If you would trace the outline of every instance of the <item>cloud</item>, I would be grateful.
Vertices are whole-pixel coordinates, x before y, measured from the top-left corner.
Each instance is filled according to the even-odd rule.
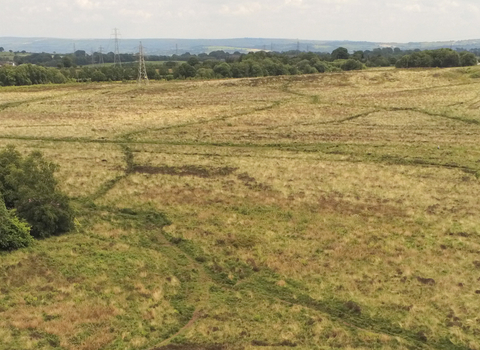
[[[81,8],[84,9],[92,9],[100,7],[98,2],[94,2],[90,0],[76,0],[77,5]]]
[[[0,28],[0,36],[105,37],[109,37],[112,28],[116,27],[120,29],[124,37],[181,37],[186,38],[257,37],[313,39],[387,41],[403,41],[463,39],[480,37],[476,30],[480,8],[479,0],[276,0],[144,0],[136,2],[129,0],[2,0],[2,24]],[[70,26],[72,19],[79,25]]]
[[[238,4],[233,6],[223,5],[221,7],[219,12],[222,14],[227,15],[241,16],[250,15],[262,11],[263,7],[260,3],[256,2],[245,2],[247,3]]]
[[[142,10],[135,10],[121,9],[119,12],[120,14],[124,16],[131,17],[139,19],[143,19],[146,20],[151,18],[153,13]]]

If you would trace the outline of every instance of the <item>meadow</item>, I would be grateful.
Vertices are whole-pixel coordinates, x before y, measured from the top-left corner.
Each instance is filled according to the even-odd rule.
[[[265,349],[480,349],[480,71],[479,67],[423,70],[378,69],[317,75],[199,81],[152,82],[147,86],[125,83],[52,85],[0,88],[0,148],[11,144],[24,154],[36,149],[61,167],[56,175],[64,192],[70,197],[77,213],[75,232],[35,242],[34,247],[0,254],[0,349],[192,349],[196,350]]]

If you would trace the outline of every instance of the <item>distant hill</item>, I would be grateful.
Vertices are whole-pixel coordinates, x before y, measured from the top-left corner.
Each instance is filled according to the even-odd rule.
[[[401,43],[389,42],[345,41],[311,40],[252,38],[236,38],[232,39],[124,39],[120,41],[120,52],[125,53],[131,53],[136,52],[140,40],[149,54],[160,54],[169,55],[177,53],[181,54],[187,52],[198,54],[199,53],[221,50],[232,52],[238,51],[243,53],[258,50],[286,51],[299,49],[303,51],[330,52],[341,46],[346,48],[350,51],[359,50],[371,50],[375,48],[389,46],[404,49],[434,49],[446,47],[470,49],[480,47],[480,39],[465,40],[459,41],[419,42]],[[113,51],[114,45],[113,39],[74,39],[40,38],[0,37],[0,47],[4,47],[5,50],[33,52],[43,52],[70,53],[74,50],[97,51],[102,47],[105,53]]]

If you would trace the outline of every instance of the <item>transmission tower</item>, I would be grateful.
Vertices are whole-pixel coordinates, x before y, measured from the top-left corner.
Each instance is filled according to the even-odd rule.
[[[100,65],[104,65],[103,51],[103,47],[101,45],[99,48],[99,63]]]
[[[137,80],[138,84],[143,84],[147,85],[149,81],[148,82],[148,78],[146,70],[145,60],[144,49],[142,43],[143,42],[140,42],[139,49],[139,61],[138,76]]]
[[[118,37],[119,35],[118,30],[116,27],[114,30],[114,48],[115,46],[114,53],[114,66],[117,66],[117,63],[121,68],[121,63],[119,45],[119,41]]]
[[[95,65],[95,58],[93,49],[91,49],[91,61],[92,59],[91,64],[94,65]]]

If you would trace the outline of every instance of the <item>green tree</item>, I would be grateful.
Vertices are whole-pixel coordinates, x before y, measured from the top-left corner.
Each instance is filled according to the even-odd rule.
[[[33,239],[30,233],[30,227],[25,223],[19,220],[13,211],[8,211],[1,195],[0,196],[0,250],[13,250],[29,246],[32,243]]]
[[[331,57],[333,60],[342,59],[348,59],[350,56],[347,49],[343,47],[340,47],[331,52]]]
[[[197,56],[191,56],[187,61],[188,64],[194,67],[198,64],[200,63],[200,61]]]
[[[312,67],[309,60],[306,59],[299,62],[298,62],[296,66],[300,73],[303,74],[313,74],[319,72],[313,67]]]
[[[212,70],[214,69],[206,68],[199,68],[197,71],[197,77],[201,78],[202,79],[211,79],[215,78],[215,72]]]
[[[107,76],[101,71],[99,70],[95,70],[91,75],[90,77],[92,82],[100,82],[108,80]]]
[[[0,86],[12,86],[16,85],[15,68],[10,66],[2,66],[4,67],[0,67]]]
[[[341,65],[341,69],[345,71],[358,70],[360,70],[364,68],[363,64],[359,61],[354,59],[348,59]]]
[[[10,146],[0,153],[0,191],[7,208],[16,209],[17,215],[28,222],[32,229],[31,233],[34,237],[42,238],[67,232],[73,228],[74,212],[70,205],[67,197],[58,190],[54,174],[57,169],[56,165],[44,159],[40,152],[33,152],[24,159],[14,147]]]
[[[460,62],[461,66],[473,66],[477,65],[478,62],[476,57],[474,53],[464,51],[460,53]]]
[[[259,77],[264,76],[264,72],[261,66],[256,62],[249,61],[248,63],[249,65],[249,76],[252,77]]]
[[[409,68],[409,65],[410,55],[406,55],[397,60],[397,61],[395,65],[396,68]]]
[[[74,59],[70,56],[64,56],[61,61],[64,68],[69,68],[74,66]]]
[[[225,62],[222,62],[214,67],[214,71],[218,76],[228,78],[232,77],[232,72],[229,64]]]
[[[196,75],[196,68],[187,63],[182,63],[181,65],[177,67],[174,71],[174,76],[176,79],[181,78],[179,79],[184,79],[197,76]]]

